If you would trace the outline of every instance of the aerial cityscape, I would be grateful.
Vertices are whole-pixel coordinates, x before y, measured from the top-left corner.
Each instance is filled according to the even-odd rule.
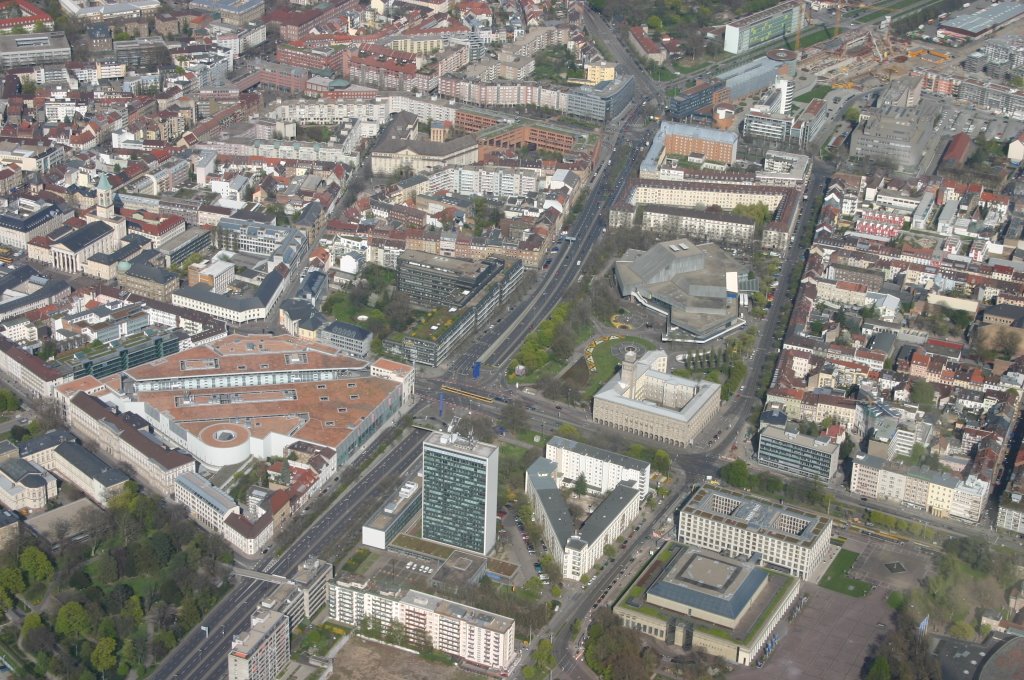
[[[634,0],[0,0],[0,639],[0,680],[465,680],[496,677],[524,680],[1024,680],[1024,0]]]

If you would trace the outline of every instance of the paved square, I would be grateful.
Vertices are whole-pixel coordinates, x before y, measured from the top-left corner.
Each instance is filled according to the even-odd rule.
[[[863,598],[856,598],[831,591],[809,583],[802,583],[801,592],[809,597],[800,614],[791,622],[781,624],[778,630],[779,644],[772,656],[760,670],[754,667],[736,667],[729,675],[730,680],[854,680],[859,680],[862,666],[871,644],[884,631],[877,624],[889,625],[890,609],[884,601],[884,590],[876,589]]]

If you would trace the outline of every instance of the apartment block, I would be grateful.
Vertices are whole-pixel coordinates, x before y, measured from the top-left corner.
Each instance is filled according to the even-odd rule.
[[[871,498],[896,503],[927,512],[937,517],[958,519],[973,523],[980,520],[991,489],[990,483],[974,475],[968,475],[964,480],[950,474],[919,467],[911,467],[870,454],[856,459],[853,464],[850,486],[851,492]]]
[[[654,149],[660,144],[665,155],[687,157],[698,154],[708,161],[730,164],[735,163],[738,146],[738,135],[734,132],[720,130],[688,124],[663,122],[650,148]]]
[[[755,237],[756,225],[753,219],[731,213],[718,211],[714,212],[690,208],[665,205],[645,205],[642,209],[641,226],[644,230],[656,232],[672,239],[683,238],[720,243],[749,243]]]
[[[53,32],[51,33],[40,33],[0,35],[0,68],[6,70],[20,66],[34,66],[42,64],[58,64],[68,62],[71,57],[70,45],[64,32]]]
[[[260,606],[250,617],[251,628],[243,634],[234,636],[228,656],[228,680],[274,680],[287,666],[290,660],[290,629],[288,617],[280,613]]]
[[[561,569],[564,579],[581,580],[603,558],[605,546],[614,545],[620,536],[628,531],[640,512],[642,499],[635,480],[619,481],[597,505],[581,526],[577,526],[563,496],[562,483],[570,481],[555,460],[544,458],[536,460],[527,470],[525,490],[534,512],[534,519],[541,529],[552,556]]]
[[[244,516],[240,507],[230,496],[195,472],[185,472],[175,479],[175,500],[188,508],[190,517],[211,533],[222,536],[231,547],[248,556],[258,555],[269,543],[273,535],[273,516],[259,508],[262,513],[254,518]]]
[[[481,667],[501,672],[508,670],[518,656],[515,650],[515,623],[513,619],[413,590],[400,594],[385,594],[371,590],[367,582],[356,580],[338,580],[328,583],[328,617],[354,629],[367,619],[374,620],[386,630],[395,622],[400,622],[411,644],[421,644],[428,639],[435,649]]]
[[[558,436],[547,441],[545,457],[557,464],[563,485],[571,486],[582,473],[593,493],[604,494],[615,488],[622,482],[633,482],[642,499],[648,495],[650,483],[650,463]]]

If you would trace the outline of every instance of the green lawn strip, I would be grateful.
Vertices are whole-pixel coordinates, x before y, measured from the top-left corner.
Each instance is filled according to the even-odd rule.
[[[807,92],[795,98],[794,101],[802,103],[808,103],[815,99],[823,98],[831,91],[832,87],[825,85],[817,85]]]
[[[891,16],[895,19],[899,13],[895,10],[903,10],[913,7],[914,10],[923,10],[933,5],[939,4],[938,0],[921,3],[920,0],[897,0],[894,2],[888,3],[885,8],[874,11],[858,18],[858,21],[862,23],[870,23],[881,19],[887,16]]]
[[[618,340],[609,340],[601,343],[595,347],[592,355],[596,366],[596,371],[591,372],[587,385],[583,392],[584,398],[588,400],[605,384],[612,378],[621,360],[612,353],[613,348],[623,343],[631,343],[649,350],[654,348],[654,344],[646,339],[635,337],[626,337]]]
[[[406,534],[399,534],[394,540],[392,545],[426,555],[432,556],[446,560],[451,556],[453,549],[445,547],[417,537]]]
[[[819,585],[830,590],[855,597],[863,597],[870,592],[871,587],[869,583],[848,577],[847,574],[860,554],[846,549],[841,549],[839,553],[820,580]]]
[[[682,74],[687,74],[702,70],[711,64],[710,60],[698,63],[692,64],[688,66],[682,66],[676,65],[676,70]]]
[[[823,27],[802,36],[800,45],[802,50],[803,49],[823,41],[830,39],[832,36],[832,31]]]
[[[793,582],[796,578],[783,574],[772,574],[773,577],[777,577],[783,579],[784,583],[779,588],[768,605],[763,610],[761,614],[743,641],[744,645],[749,644],[756,634],[760,631],[768,617],[774,612],[785,595],[790,591]]]

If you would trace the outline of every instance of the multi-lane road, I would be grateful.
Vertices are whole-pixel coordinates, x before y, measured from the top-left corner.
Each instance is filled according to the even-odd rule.
[[[586,204],[579,213],[572,235],[576,240],[559,252],[535,291],[462,352],[451,364],[448,376],[469,376],[474,362],[481,361],[497,367],[481,383],[499,391],[508,364],[529,332],[545,318],[580,276],[583,263],[600,236],[604,223],[600,218],[624,188],[643,152],[645,136],[628,131],[642,110],[634,104],[606,129],[605,144]],[[278,557],[262,559],[255,568],[275,575],[289,576],[306,556],[321,554],[343,534],[355,530],[381,500],[383,484],[414,464],[425,434],[417,431],[401,440]],[[226,676],[226,659],[232,636],[249,628],[249,615],[274,586],[266,582],[247,580],[240,583],[203,619],[202,626],[190,632],[157,668],[152,677],[158,679],[214,680]],[[583,616],[621,566],[617,564],[596,579],[593,587],[575,598],[552,621],[551,630],[555,631],[556,655],[565,677],[591,678],[589,671],[575,662],[568,623]],[[676,460],[695,480],[712,471],[719,456],[739,432],[756,400],[739,395],[729,403],[722,413],[723,435],[716,446]],[[638,94],[660,101],[662,93],[646,73],[637,67],[603,20],[586,11],[587,26],[636,78]],[[782,304],[778,298],[766,318],[742,394],[750,394],[770,351]],[[673,510],[668,504],[638,533],[620,561]],[[781,281],[786,281],[801,252],[792,247],[783,264]],[[607,164],[620,145],[631,154],[626,163]],[[533,415],[584,422],[587,416],[581,413]],[[821,193],[823,178],[815,174],[807,191]],[[803,216],[802,229],[810,216]]]
[[[340,533],[358,528],[382,500],[381,489],[383,483],[397,478],[398,474],[413,465],[420,451],[427,432],[417,430],[404,438],[374,465],[332,506],[285,550],[280,557],[266,558],[256,565],[257,570],[289,578],[298,565],[309,556],[320,554],[337,540]],[[227,656],[233,635],[249,629],[249,616],[275,586],[264,581],[244,580],[203,619],[201,627],[191,631],[163,661],[151,677],[157,680],[222,680],[227,674]]]
[[[451,361],[445,377],[457,381],[468,379],[475,361],[499,367],[497,371],[489,371],[482,379],[483,384],[498,382],[504,377],[504,368],[519,349],[526,336],[539,322],[544,320],[561,300],[565,292],[579,278],[590,251],[600,236],[604,222],[598,219],[619,196],[640,158],[643,145],[635,143],[643,134],[629,131],[640,110],[633,106],[623,116],[607,128],[603,154],[596,159],[600,167],[595,169],[595,178],[590,184],[586,202],[577,216],[570,236],[576,240],[563,243],[558,253],[552,253],[552,262],[533,291],[528,292],[517,306],[503,314],[488,330],[462,349],[459,356]],[[609,165],[612,155],[618,152],[619,145],[630,148],[628,163]]]
[[[700,447],[676,457],[674,464],[683,469],[682,482],[674,491],[702,480],[717,469],[719,459],[742,433],[752,409],[760,407],[760,400],[751,396],[760,376],[764,362],[770,359],[777,343],[774,336],[779,323],[788,321],[781,316],[785,298],[779,294],[770,308],[765,320],[742,388],[725,407],[717,420],[723,430],[716,443],[706,448]],[[557,663],[557,677],[572,680],[591,680],[595,677],[576,656],[576,641],[571,629],[573,620],[582,622],[622,569],[627,567],[631,555],[651,540],[651,535],[678,507],[680,498],[673,494],[674,504],[667,503],[642,526],[610,567],[597,574],[587,590],[563,600],[563,606],[549,624]],[[780,290],[784,289],[794,268],[801,263],[805,253],[798,247],[801,235],[813,226],[814,214],[802,214],[793,236],[794,245],[788,251],[781,267]],[[826,177],[822,166],[816,166],[808,183],[807,192],[811,197],[822,194]],[[613,602],[616,596],[613,588],[605,603]],[[625,581],[615,584],[619,587],[625,586]]]

